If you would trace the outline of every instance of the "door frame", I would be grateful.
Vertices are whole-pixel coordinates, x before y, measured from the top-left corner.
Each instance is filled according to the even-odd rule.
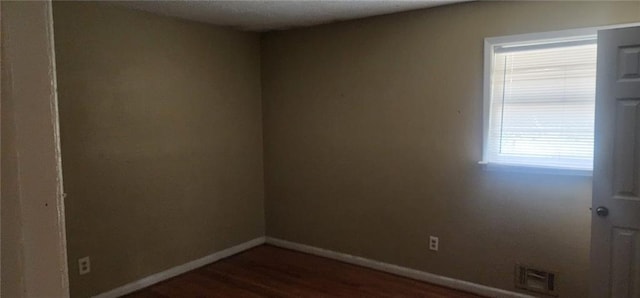
[[[69,290],[63,191],[58,116],[52,6],[52,0],[28,2],[1,2],[3,55],[2,66],[8,70],[7,85],[9,90],[3,90],[2,103],[10,102],[0,110],[3,116],[10,115],[13,120],[10,124],[15,132],[13,136],[3,135],[3,142],[7,141],[6,137],[13,138],[5,144],[18,154],[7,157],[15,160],[17,167],[16,179],[10,188],[15,189],[11,196],[3,199],[17,201],[20,219],[10,224],[18,230],[18,249],[21,253],[19,266],[22,283],[16,291],[27,297],[69,297]],[[4,170],[7,165],[0,165]]]

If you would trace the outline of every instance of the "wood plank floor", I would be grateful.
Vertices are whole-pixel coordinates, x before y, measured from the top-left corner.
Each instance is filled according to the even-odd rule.
[[[131,298],[164,297],[435,297],[481,297],[476,295],[393,275],[378,271],[333,260],[266,245],[262,245],[239,254],[197,269],[126,296]]]

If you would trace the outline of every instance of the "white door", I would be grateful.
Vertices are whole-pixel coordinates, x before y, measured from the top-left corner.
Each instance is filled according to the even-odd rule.
[[[595,154],[593,178],[592,230],[591,251],[591,283],[590,296],[594,298],[607,298],[640,297],[640,27],[604,30],[598,32],[598,57],[595,130]]]

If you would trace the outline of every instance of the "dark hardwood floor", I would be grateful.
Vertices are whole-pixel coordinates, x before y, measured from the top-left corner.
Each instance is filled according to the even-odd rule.
[[[162,297],[337,297],[481,297],[476,295],[430,284],[324,258],[266,245],[263,245],[165,281],[126,296],[131,298]]]

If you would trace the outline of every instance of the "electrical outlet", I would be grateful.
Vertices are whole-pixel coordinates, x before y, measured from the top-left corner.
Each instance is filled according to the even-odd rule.
[[[434,251],[438,251],[439,247],[439,238],[434,236],[430,236],[429,239],[429,249]]]
[[[85,257],[78,259],[79,273],[81,275],[87,274],[90,273],[91,268],[90,267],[90,259],[87,255],[87,257]]]

